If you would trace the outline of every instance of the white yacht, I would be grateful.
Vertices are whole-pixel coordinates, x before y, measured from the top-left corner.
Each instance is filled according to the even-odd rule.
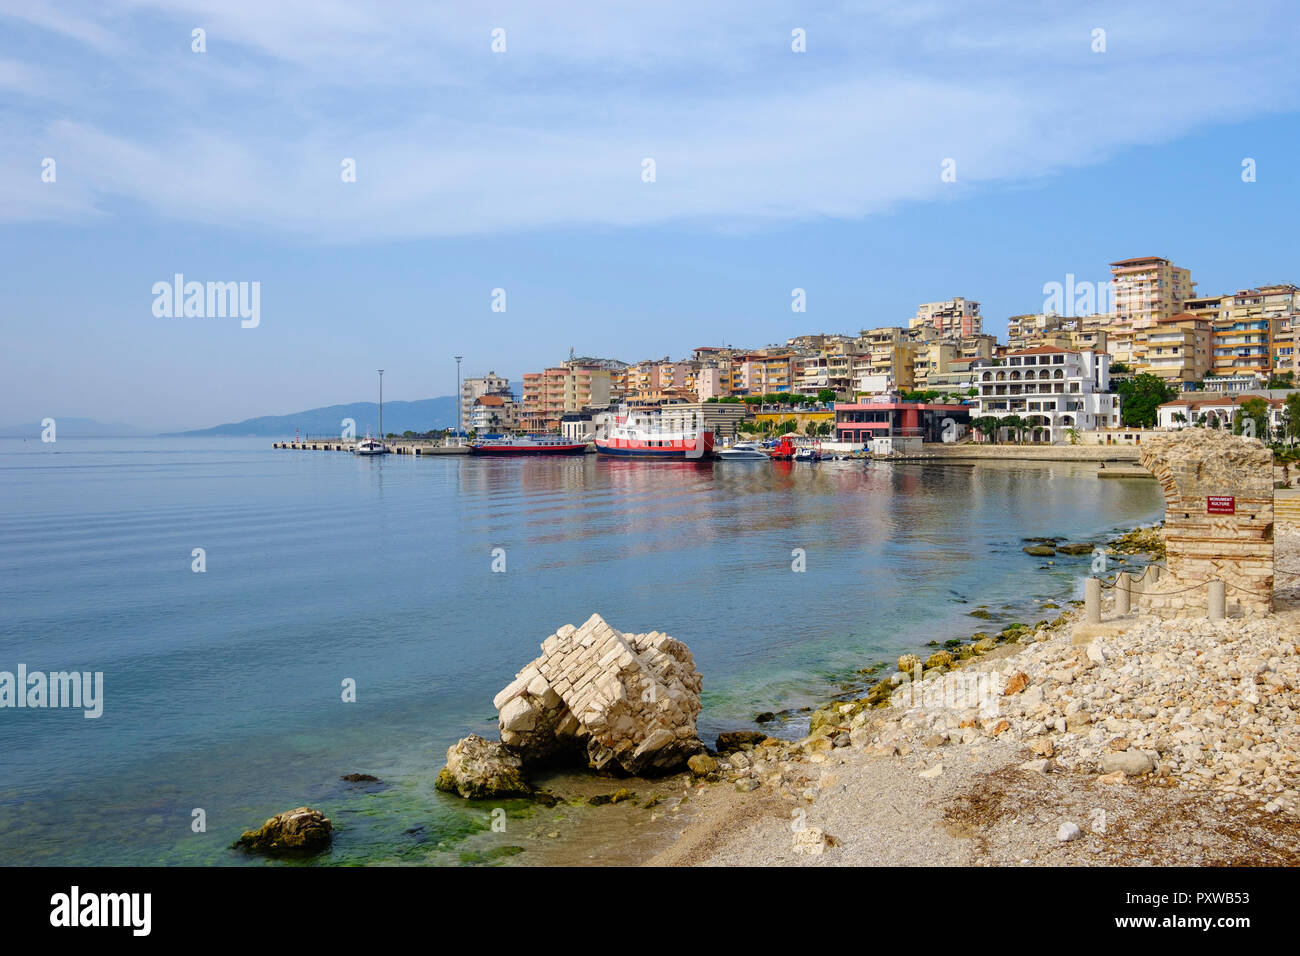
[[[379,455],[386,454],[387,450],[382,441],[374,439],[368,435],[354,446],[354,452],[358,455]]]
[[[714,453],[717,458],[723,460],[768,460],[769,456],[763,451],[758,441],[747,441],[737,443],[725,448],[715,448]]]

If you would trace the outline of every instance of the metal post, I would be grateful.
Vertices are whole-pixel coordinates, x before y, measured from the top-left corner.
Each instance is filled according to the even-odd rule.
[[[1115,588],[1116,596],[1116,610],[1118,614],[1128,614],[1131,609],[1132,576],[1129,572],[1125,571],[1118,574]]]
[[[384,441],[384,432],[382,426],[382,377],[384,370],[379,368],[378,372],[379,376],[379,406],[378,410],[379,420],[379,439],[382,445]]]
[[[1225,619],[1226,605],[1226,583],[1221,580],[1214,580],[1209,582],[1208,618],[1211,621],[1221,621]]]
[[[1101,624],[1101,582],[1099,578],[1091,577],[1086,580],[1085,593],[1086,622],[1090,624]]]
[[[455,360],[457,364],[457,388],[456,392],[457,412],[457,436],[456,445],[461,445],[463,397],[461,387],[461,366],[462,356],[455,356]]]

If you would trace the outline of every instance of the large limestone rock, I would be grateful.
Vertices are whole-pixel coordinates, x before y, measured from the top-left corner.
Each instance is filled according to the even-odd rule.
[[[299,807],[268,819],[260,828],[244,832],[233,846],[249,851],[273,854],[296,853],[311,853],[326,849],[332,840],[332,824],[320,811],[306,807]]]
[[[448,749],[446,765],[440,773],[435,784],[437,789],[471,799],[526,796],[532,793],[532,787],[523,776],[521,759],[506,749],[501,742],[487,740],[479,735],[470,735]]]
[[[502,744],[528,762],[541,761],[565,752],[584,752],[591,767],[602,770],[612,764],[634,775],[672,770],[703,748],[697,736],[696,720],[700,711],[701,679],[687,646],[662,633],[623,634],[595,614],[579,627],[565,625],[541,644],[542,654],[520,671],[515,680],[496,696]]]

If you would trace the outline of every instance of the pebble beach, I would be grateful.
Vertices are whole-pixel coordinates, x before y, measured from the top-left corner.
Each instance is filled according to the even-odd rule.
[[[1264,619],[1170,620],[1117,614],[1112,591],[1104,597],[1104,630],[1086,627],[1079,609],[980,655],[929,668],[919,684],[898,680],[874,697],[835,703],[814,719],[812,733],[800,741],[756,740],[738,752],[718,755],[716,767],[692,785],[690,818],[673,844],[648,860],[649,865],[1300,865],[1300,527],[1282,524],[1275,531],[1276,566],[1275,613]]]

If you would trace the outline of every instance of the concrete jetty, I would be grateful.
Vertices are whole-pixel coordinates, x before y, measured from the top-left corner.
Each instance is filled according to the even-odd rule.
[[[444,446],[425,441],[397,440],[384,442],[389,453],[420,456],[441,455],[467,455],[471,452],[468,446]],[[273,448],[280,449],[354,452],[356,442],[336,440],[300,440],[292,441],[273,442]]]

